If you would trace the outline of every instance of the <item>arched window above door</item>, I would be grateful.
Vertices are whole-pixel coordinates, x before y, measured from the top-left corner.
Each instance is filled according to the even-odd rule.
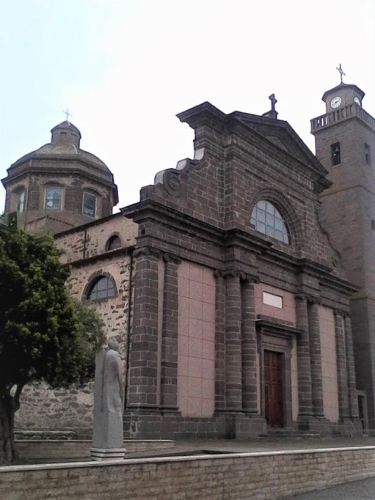
[[[274,204],[267,200],[261,199],[263,200],[258,201],[254,207],[252,212],[250,222],[253,227],[258,231],[277,240],[290,245],[290,234],[287,225],[279,211]]]

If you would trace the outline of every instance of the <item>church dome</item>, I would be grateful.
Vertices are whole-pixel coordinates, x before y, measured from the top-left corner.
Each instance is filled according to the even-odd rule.
[[[64,121],[52,128],[50,142],[20,158],[7,169],[7,177],[2,180],[6,193],[5,213],[17,212],[19,227],[32,231],[40,230],[43,224],[54,233],[111,215],[118,202],[118,191],[113,175],[105,163],[93,154],[80,148],[81,134],[78,128],[68,121]]]
[[[12,168],[20,165],[26,161],[33,159],[38,160],[36,159],[44,160],[49,159],[60,160],[58,159],[79,160],[91,164],[103,171],[110,173],[110,171],[104,162],[93,154],[81,149],[80,146],[81,134],[78,128],[68,121],[64,121],[56,126],[51,131],[51,142],[44,145],[38,149],[22,157],[12,164]]]

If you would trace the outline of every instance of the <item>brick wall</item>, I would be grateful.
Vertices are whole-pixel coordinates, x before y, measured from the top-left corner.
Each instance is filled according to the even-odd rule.
[[[41,500],[49,498],[58,498],[62,500],[90,500],[97,498],[112,500],[146,500],[186,500],[190,499],[219,500],[240,499],[263,500],[275,500],[295,494],[368,477],[375,476],[375,448],[371,447],[318,450],[225,455],[221,456],[213,455],[201,457],[159,458],[107,463],[88,463],[30,466],[0,467],[0,499],[5,500]]]

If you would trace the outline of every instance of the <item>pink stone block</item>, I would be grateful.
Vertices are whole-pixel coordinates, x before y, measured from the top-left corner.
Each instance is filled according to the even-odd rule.
[[[191,280],[189,284],[189,298],[201,301],[203,300],[203,288],[202,283],[196,282],[198,281],[193,281]]]
[[[189,309],[189,299],[185,298],[186,297],[179,296],[178,303],[178,311],[179,317],[189,317],[190,312]]]
[[[288,321],[289,321],[295,324],[296,322],[296,312],[294,307],[286,306],[285,309],[285,320]]]
[[[189,262],[185,261],[182,261],[180,265],[178,267],[178,277],[189,278],[190,270],[190,266]]]
[[[178,280],[178,295],[185,297],[189,297],[190,289],[190,280],[186,278],[180,277]]]
[[[190,377],[188,381],[188,397],[191,398],[201,398],[202,396],[202,391],[201,380],[200,378]]]
[[[179,335],[178,338],[178,356],[188,356],[189,354],[189,337],[184,335]]]
[[[186,376],[186,378],[189,374],[189,357],[187,356],[178,355],[178,378],[179,380],[180,376]]]
[[[189,332],[189,321],[190,321],[188,317],[185,317],[181,315],[180,316],[178,320],[178,334],[184,336],[188,336]]]
[[[214,380],[215,376],[214,365],[214,361],[212,360],[204,360],[204,361],[201,366],[201,374],[202,378]],[[190,369],[190,364],[189,366],[189,371]]]
[[[178,376],[178,381],[177,388],[179,397],[184,398],[186,398],[188,395],[188,382],[189,380],[187,376],[181,376]]]
[[[202,290],[203,302],[211,304],[215,304],[215,288],[216,287],[205,284],[203,284],[202,287],[203,287]]]
[[[198,265],[199,264],[190,263],[190,272],[189,274],[190,280],[196,281],[197,282],[202,283],[202,276],[203,278],[202,270],[202,266]]]
[[[199,398],[188,398],[188,416],[195,417],[197,417],[201,416],[201,399]]]
[[[189,357],[197,358],[201,358],[202,348],[202,341],[203,340],[191,337],[189,339]]]
[[[211,286],[215,287],[215,279],[213,274],[213,270],[208,268],[203,268],[203,271],[202,282],[207,285],[211,285]]]
[[[188,416],[188,399],[187,397],[185,398],[178,398],[178,403],[179,409],[183,417],[184,416]]]
[[[204,418],[211,418],[214,412],[214,400],[212,399],[202,399],[201,406],[201,414],[200,416]]]
[[[258,314],[262,314],[262,301],[261,296],[255,296],[255,313]]]
[[[203,303],[203,318],[206,322],[207,321],[214,323],[215,321],[215,305],[213,304],[209,304],[205,303],[204,305]]]
[[[203,321],[202,324],[202,336],[203,340],[210,341],[214,342],[215,338],[215,324],[211,322]]]
[[[215,356],[215,346],[214,342],[205,340],[203,340],[202,343],[202,348],[201,355],[203,360],[213,360]]]
[[[214,399],[215,395],[215,384],[213,379],[202,379],[201,386],[201,388],[202,398],[209,399]]]
[[[190,299],[189,306],[189,317],[194,319],[198,319],[202,320],[203,318],[203,310],[202,303],[203,302],[192,299]]]
[[[191,377],[202,377],[202,360],[199,358],[188,357],[188,376]]]
[[[202,320],[189,318],[189,336],[192,337],[202,339],[203,331],[203,329]]]

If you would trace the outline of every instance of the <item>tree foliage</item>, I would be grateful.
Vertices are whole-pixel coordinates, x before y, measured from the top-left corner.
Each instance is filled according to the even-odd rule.
[[[53,388],[68,387],[73,384],[81,384],[93,377],[95,353],[104,343],[102,324],[95,311],[80,303],[72,300],[66,287],[66,281],[70,274],[70,269],[59,262],[60,251],[48,240],[42,240],[21,231],[13,232],[0,236],[0,436],[5,440],[12,432],[14,412],[19,408],[19,398],[23,387],[27,384],[45,382]]]

